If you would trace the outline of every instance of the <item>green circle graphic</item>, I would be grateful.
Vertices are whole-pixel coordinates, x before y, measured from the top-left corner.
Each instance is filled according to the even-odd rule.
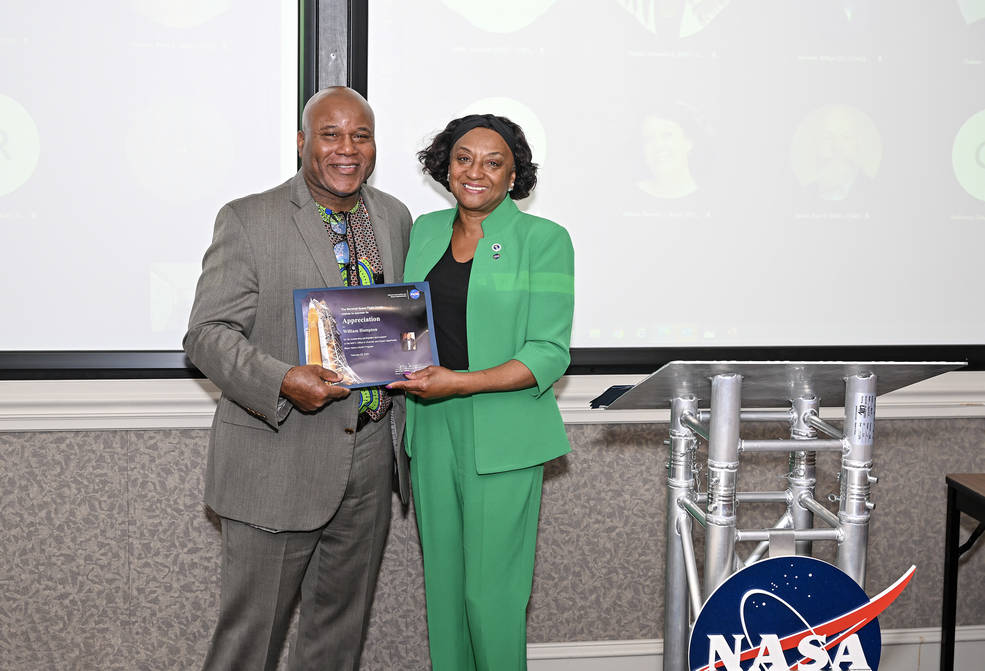
[[[985,109],[971,116],[961,127],[955,137],[952,150],[952,159],[955,176],[960,185],[972,196],[985,202]]]
[[[0,94],[0,196],[7,195],[22,186],[32,175],[37,165],[40,154],[40,140],[37,126],[27,110],[13,98]]]

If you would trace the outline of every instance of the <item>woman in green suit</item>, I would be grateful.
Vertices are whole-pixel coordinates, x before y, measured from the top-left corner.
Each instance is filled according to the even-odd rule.
[[[430,281],[439,365],[422,369],[389,386],[409,393],[406,438],[424,566],[431,659],[434,671],[526,669],[526,611],[531,589],[544,462],[571,451],[552,389],[567,367],[573,305],[573,251],[567,231],[551,221],[521,212],[512,201],[526,197],[536,184],[536,166],[521,128],[504,117],[472,115],[451,121],[419,155],[424,171],[453,194],[458,207],[421,216],[412,228],[404,281]]]

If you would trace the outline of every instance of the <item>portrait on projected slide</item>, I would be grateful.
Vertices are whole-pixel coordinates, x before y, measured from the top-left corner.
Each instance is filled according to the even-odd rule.
[[[154,21],[164,26],[177,29],[192,29],[230,11],[233,0],[131,0],[135,10]]]
[[[652,115],[644,119],[642,131],[642,143],[645,163],[650,173],[636,184],[640,190],[656,198],[677,199],[693,194],[698,188],[690,168],[690,156],[694,143],[677,121]]]
[[[681,38],[687,38],[703,30],[730,4],[731,0],[616,0],[618,5],[631,14],[647,31],[656,35],[668,35],[673,34]]]
[[[648,202],[650,207],[662,203],[664,207],[680,208],[700,190],[702,177],[702,152],[708,148],[708,129],[691,107],[679,103],[675,106],[649,113],[642,118],[639,128],[639,153],[641,160],[640,176],[635,183],[637,194],[641,203]]]
[[[873,120],[857,107],[841,104],[824,105],[808,113],[798,126],[792,139],[790,157],[793,171],[806,196],[831,203],[844,202],[860,202],[879,170],[882,156],[882,138]]]
[[[447,8],[463,17],[474,26],[486,32],[503,34],[515,32],[528,26],[549,10],[556,0],[501,0],[497,2],[476,2],[472,0],[441,0]]]
[[[985,20],[985,0],[957,0],[957,4],[962,16],[968,25]]]
[[[0,94],[0,197],[12,193],[26,183],[34,173],[39,160],[41,147],[39,129],[32,116],[22,104],[13,98]]]
[[[790,11],[796,16],[800,27],[799,32],[812,47],[811,52],[817,49],[831,48],[831,55],[839,55],[839,49],[850,48],[849,54],[865,53],[864,48],[873,43],[873,34],[879,24],[880,12],[871,0],[825,0],[821,2],[809,2],[787,3]]]
[[[952,148],[952,163],[955,177],[962,188],[971,196],[981,201],[985,201],[985,109],[973,115],[965,121],[956,133]]]

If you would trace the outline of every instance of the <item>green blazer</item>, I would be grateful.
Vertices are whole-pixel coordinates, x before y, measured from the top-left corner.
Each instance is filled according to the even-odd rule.
[[[483,222],[484,238],[479,242],[473,260],[468,291],[466,317],[470,371],[489,368],[514,358],[527,366],[537,381],[534,387],[515,391],[482,393],[473,395],[475,459],[479,473],[494,473],[538,465],[571,451],[552,387],[568,367],[574,295],[573,284],[573,248],[567,231],[554,222],[521,212],[509,196]],[[455,208],[422,215],[412,227],[404,275],[404,282],[423,281],[450,245]],[[410,457],[419,446],[414,443],[414,425],[421,401],[408,394],[405,450]]]

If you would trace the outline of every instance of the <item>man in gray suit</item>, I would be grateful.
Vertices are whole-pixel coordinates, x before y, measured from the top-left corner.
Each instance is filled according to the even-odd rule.
[[[306,104],[296,141],[303,169],[279,187],[226,204],[217,216],[212,244],[206,253],[184,344],[189,359],[222,390],[209,443],[205,501],[221,518],[223,550],[220,613],[204,668],[242,671],[275,669],[299,592],[301,605],[298,639],[290,651],[291,669],[357,669],[390,516],[392,475],[396,474],[402,501],[407,498],[407,465],[401,443],[404,419],[403,400],[378,389],[349,393],[335,373],[316,365],[299,366],[292,293],[293,289],[401,281],[411,221],[407,208],[395,198],[364,184],[375,166],[374,115],[364,98],[349,88],[333,87],[316,93]]]

